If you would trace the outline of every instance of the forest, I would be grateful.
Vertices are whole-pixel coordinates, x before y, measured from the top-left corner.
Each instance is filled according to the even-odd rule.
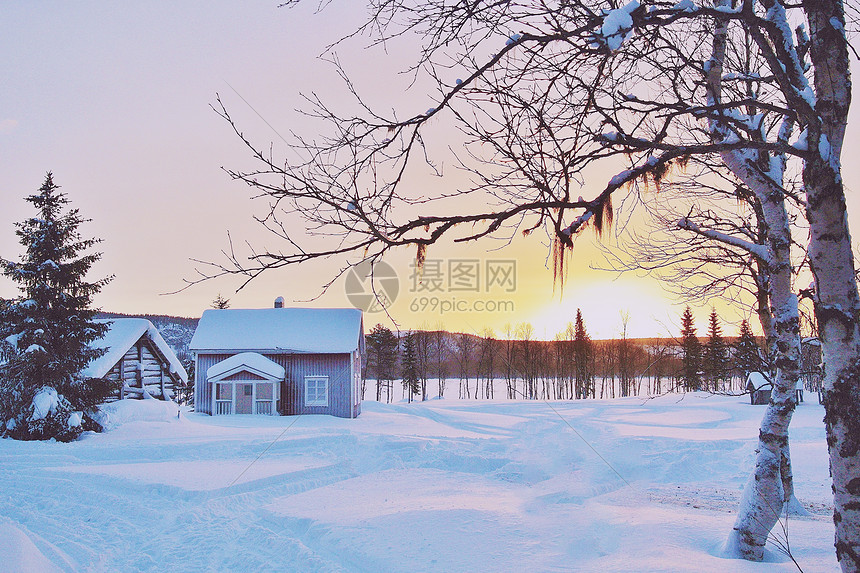
[[[504,380],[504,398],[546,400],[599,399],[633,396],[654,396],[666,393],[702,390],[715,393],[737,395],[746,393],[746,377],[751,372],[770,372],[770,359],[763,338],[755,335],[747,322],[743,320],[736,336],[725,335],[717,311],[711,311],[705,336],[698,336],[689,306],[682,317],[682,329],[678,338],[628,338],[624,327],[618,339],[592,340],[580,315],[552,340],[537,340],[532,324],[526,323],[506,327],[500,337],[489,328],[478,334],[447,332],[441,329],[408,331],[397,334],[379,323],[366,336],[367,354],[363,390],[364,398],[391,402],[395,382],[402,384],[407,399],[423,400],[444,396],[449,384],[457,384],[459,398],[496,399],[498,380]],[[816,392],[821,390],[820,348],[815,337],[806,337],[802,346],[801,377],[803,389]]]

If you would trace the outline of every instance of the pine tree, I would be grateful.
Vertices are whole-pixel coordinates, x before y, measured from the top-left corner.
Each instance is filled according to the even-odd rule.
[[[76,209],[65,210],[69,201],[53,182],[49,172],[39,192],[25,198],[37,209],[38,215],[16,224],[19,241],[27,250],[20,263],[0,258],[3,274],[18,284],[21,295],[4,306],[0,323],[0,338],[7,346],[8,359],[0,368],[0,433],[18,439],[51,439],[70,441],[78,437],[84,429],[100,429],[90,416],[95,405],[103,401],[114,389],[104,380],[82,379],[79,373],[89,362],[105,352],[88,345],[103,335],[108,325],[92,321],[96,311],[90,308],[92,299],[112,277],[86,283],[85,276],[102,253],[83,254],[100,241],[81,237],[78,228],[85,221]]]
[[[368,357],[368,371],[373,373],[377,381],[377,400],[381,401],[383,387],[386,391],[386,399],[390,402],[391,394],[391,383],[395,377],[397,358],[397,349],[398,343],[397,338],[392,331],[378,323],[366,338],[366,342]]]
[[[762,371],[764,367],[757,341],[747,321],[743,320],[740,328],[739,337],[734,347],[734,364],[738,371],[742,372],[745,378],[751,372],[758,371]]]
[[[687,306],[682,316],[682,371],[680,377],[686,390],[699,390],[701,387],[701,345],[696,335],[696,329],[694,325],[694,318],[691,309]]]
[[[415,334],[409,331],[404,338],[403,342],[402,365],[402,373],[401,377],[404,389],[407,393],[408,401],[411,402],[413,395],[419,394],[421,390],[419,373],[418,372],[418,361]]]
[[[711,390],[718,390],[721,382],[726,378],[728,371],[728,349],[725,341],[723,337],[718,315],[713,307],[709,317],[708,337],[708,341],[704,349],[704,353],[703,368],[705,373],[707,385]]]
[[[216,297],[212,302],[210,306],[215,309],[226,309],[230,307],[230,303],[229,299],[226,299],[222,297],[221,293],[218,293]]]
[[[593,399],[594,396],[593,374],[590,367],[592,360],[593,353],[592,342],[588,334],[579,308],[577,308],[574,331],[574,342],[573,346],[574,356],[576,387],[576,398],[587,398],[590,394]]]

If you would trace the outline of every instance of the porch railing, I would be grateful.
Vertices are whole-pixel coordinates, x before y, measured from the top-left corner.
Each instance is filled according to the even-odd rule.
[[[231,415],[231,409],[232,405],[231,401],[216,401],[216,415]]]
[[[272,415],[272,403],[269,401],[257,401],[256,406],[255,413],[259,415]]]

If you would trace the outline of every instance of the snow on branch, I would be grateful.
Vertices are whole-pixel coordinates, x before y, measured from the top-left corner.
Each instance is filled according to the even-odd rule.
[[[721,243],[739,248],[756,257],[766,263],[770,263],[770,253],[766,246],[758,244],[730,235],[715,230],[702,228],[688,217],[683,217],[677,223],[677,227],[694,233],[701,236],[717,241]]]

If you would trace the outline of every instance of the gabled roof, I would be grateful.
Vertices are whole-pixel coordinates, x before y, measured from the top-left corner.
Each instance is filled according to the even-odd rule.
[[[173,351],[150,321],[142,318],[119,318],[117,319],[98,319],[93,322],[109,324],[109,329],[102,338],[93,342],[90,346],[94,348],[102,348],[107,350],[102,356],[94,360],[81,372],[82,376],[90,378],[100,378],[105,376],[110,370],[144,334],[152,341],[158,351],[170,365],[170,372],[176,374],[185,383],[188,378],[187,373]]]
[[[245,351],[279,353],[283,352],[306,353],[349,353],[359,349],[363,351],[363,324],[361,311],[356,309],[269,308],[265,309],[212,309],[204,311],[188,349],[198,352],[205,351]]]
[[[279,381],[285,379],[285,368],[271,360],[257,353],[249,352],[244,352],[232,356],[215,364],[208,369],[206,373],[206,378],[211,382],[225,378],[242,371],[247,371],[268,379],[274,379]]]
[[[755,389],[759,389],[763,387],[771,384],[770,380],[762,373],[753,371],[748,374],[746,383],[748,388],[751,383]]]

